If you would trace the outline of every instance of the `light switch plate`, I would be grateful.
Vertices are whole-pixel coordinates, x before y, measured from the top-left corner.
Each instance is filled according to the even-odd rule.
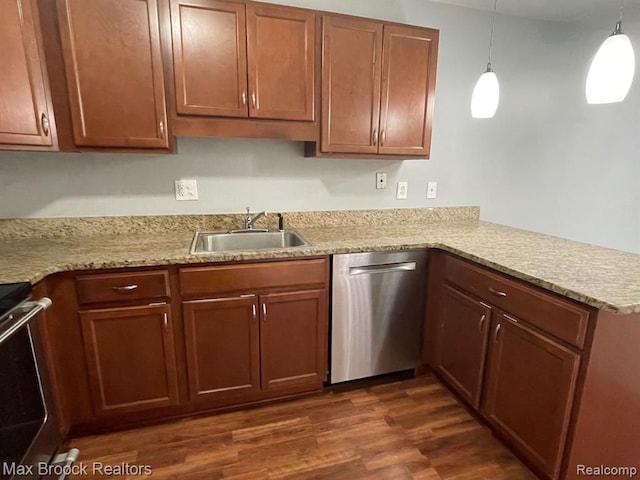
[[[183,179],[175,181],[175,196],[176,200],[181,201],[193,201],[198,200],[197,180],[193,179]]]
[[[397,185],[397,190],[396,199],[401,200],[405,200],[407,199],[408,191],[408,182],[398,182]]]
[[[429,181],[427,185],[427,193],[426,198],[429,199],[433,199],[437,198],[437,182],[433,181]]]

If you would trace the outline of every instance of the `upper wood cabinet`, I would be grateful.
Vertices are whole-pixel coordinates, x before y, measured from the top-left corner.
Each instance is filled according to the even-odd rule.
[[[371,154],[428,157],[430,152],[432,119],[434,102],[436,67],[439,34],[437,30],[384,24],[377,22],[344,17],[324,16],[323,24],[322,99],[321,144],[319,153]]]
[[[181,115],[194,115],[264,119],[312,121],[314,117],[315,14],[311,11],[272,5],[238,3],[216,0],[170,0],[173,45],[173,57],[176,97],[176,114]]]
[[[0,148],[23,149],[56,149],[55,126],[50,100],[49,87],[43,53],[36,0],[0,0],[0,63],[4,69],[0,80]]]
[[[157,0],[90,0],[57,0],[59,24],[65,67],[74,138],[76,146],[127,148],[168,148],[169,143],[160,42]]]

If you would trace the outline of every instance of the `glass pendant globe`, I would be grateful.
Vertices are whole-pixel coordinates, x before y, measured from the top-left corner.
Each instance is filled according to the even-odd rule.
[[[500,94],[499,91],[499,83],[495,72],[491,71],[487,71],[480,76],[473,91],[471,103],[471,113],[473,118],[493,118],[498,107]]]
[[[623,101],[631,86],[635,70],[635,58],[631,42],[625,34],[615,33],[607,38],[600,47],[593,60],[588,75],[586,85],[586,99],[589,104],[599,104],[614,103]]]

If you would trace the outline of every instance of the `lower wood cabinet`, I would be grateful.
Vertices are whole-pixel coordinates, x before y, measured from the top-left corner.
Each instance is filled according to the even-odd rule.
[[[427,361],[443,381],[482,416],[521,456],[541,478],[556,479],[560,476],[574,404],[582,354],[578,347],[584,342],[584,329],[589,317],[589,311],[576,303],[541,291],[440,252],[433,252],[431,258],[426,331],[434,338],[425,339],[425,344],[435,352],[428,355]],[[510,306],[507,312],[495,304]],[[549,331],[540,327],[550,325]]]
[[[171,313],[169,305],[159,305],[137,306],[81,311],[79,315],[82,328],[92,398],[96,414],[119,413],[133,412],[178,404],[178,389],[173,335],[171,325]]]
[[[231,400],[260,390],[260,358],[259,345],[258,300],[256,296],[249,296],[190,301],[183,302],[183,313],[189,385],[189,396],[191,400],[227,399]]]
[[[262,389],[267,390],[275,390],[306,385],[320,385],[326,379],[327,367],[327,329],[327,295],[326,290],[307,291],[269,294],[261,297],[261,359]]]
[[[481,409],[482,414],[496,427],[520,448],[535,466],[551,478],[555,478],[559,472],[574,396],[580,360],[580,356],[568,348],[523,324],[517,319],[504,313],[498,313],[493,320],[485,400]]]
[[[327,302],[325,290],[312,290],[258,295],[250,294],[234,297],[227,297],[183,302],[183,307],[190,399],[194,401],[219,401],[229,403],[240,402],[261,391],[275,391],[308,386],[312,389],[318,388],[326,376],[327,326]]]
[[[448,285],[444,285],[442,293],[442,311],[439,320],[439,337],[440,343],[438,347],[436,368],[442,376],[446,378],[451,386],[470,404],[477,409],[480,405],[480,399],[491,310],[489,306],[480,301],[475,299]]]

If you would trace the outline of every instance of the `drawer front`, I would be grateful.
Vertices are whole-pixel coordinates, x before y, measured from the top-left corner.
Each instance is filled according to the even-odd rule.
[[[447,255],[445,270],[445,279],[467,291],[545,331],[581,349],[584,345],[588,323],[589,311],[572,302],[521,284],[500,274],[491,272],[458,259]]]
[[[143,300],[166,299],[170,297],[169,276],[166,270],[134,273],[120,273],[78,276],[76,280],[76,285],[78,300],[80,305],[100,303],[127,302],[134,300]]]
[[[302,286],[325,286],[328,280],[327,260],[322,258],[318,259],[230,265],[203,267],[189,267],[180,269],[180,278],[181,292],[183,296],[197,296],[235,292],[242,292],[269,289],[278,289]]]

